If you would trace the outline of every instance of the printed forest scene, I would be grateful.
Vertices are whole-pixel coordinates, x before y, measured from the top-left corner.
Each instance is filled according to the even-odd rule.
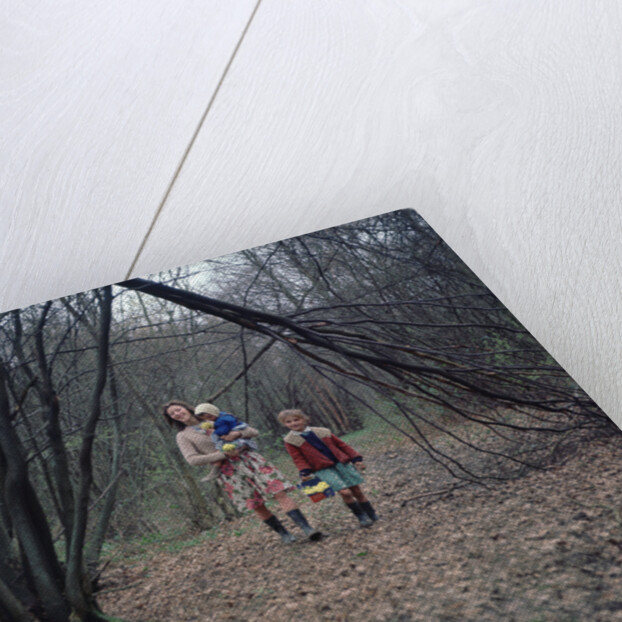
[[[548,621],[622,620],[622,436],[618,428],[414,210],[402,210],[6,313],[0,316],[0,620],[23,622],[196,622],[208,620]]]

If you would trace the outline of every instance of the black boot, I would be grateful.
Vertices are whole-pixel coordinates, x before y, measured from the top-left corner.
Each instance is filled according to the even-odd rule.
[[[276,516],[272,515],[270,518],[263,520],[268,526],[279,534],[283,543],[291,543],[296,541],[295,536],[287,531],[287,530]]]
[[[374,522],[379,520],[379,516],[376,513],[373,507],[369,501],[364,501],[366,502],[360,502],[360,505],[363,510]]]
[[[362,527],[368,527],[373,524],[373,520],[370,518],[357,501],[350,503],[345,503],[348,507],[357,518],[359,522]]]
[[[287,512],[288,516],[299,526],[308,537],[312,541],[317,541],[321,539],[323,535],[320,531],[310,526],[307,520],[303,514],[299,509],[295,509]]]

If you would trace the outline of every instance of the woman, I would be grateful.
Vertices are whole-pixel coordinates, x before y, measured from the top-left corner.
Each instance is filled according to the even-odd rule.
[[[311,527],[293,500],[286,493],[294,488],[275,467],[256,451],[248,449],[228,455],[216,448],[210,437],[212,431],[202,429],[193,407],[183,401],[171,401],[163,406],[163,413],[169,424],[178,430],[176,440],[179,448],[188,463],[192,465],[213,465],[223,488],[238,510],[243,511],[249,508],[272,529],[278,533],[284,543],[294,542],[295,538],[265,505],[265,497],[274,497],[281,507],[312,541],[319,540],[322,536],[321,532]],[[258,435],[258,430],[248,426],[240,430],[233,430],[221,439],[230,442],[242,438],[251,438]]]

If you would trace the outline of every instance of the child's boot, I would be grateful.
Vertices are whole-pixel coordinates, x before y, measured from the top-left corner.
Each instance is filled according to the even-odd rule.
[[[364,512],[368,515],[371,520],[375,522],[379,520],[379,516],[376,514],[375,510],[369,501],[364,501],[366,502],[360,502],[360,505]]]
[[[295,536],[287,531],[287,530],[276,516],[272,515],[270,518],[263,520],[266,524],[280,535],[282,542],[288,544],[296,541]]]
[[[345,503],[348,507],[357,518],[359,522],[362,527],[368,527],[372,525],[373,521],[363,509],[360,504],[356,501],[350,503]]]
[[[300,509],[296,509],[286,512],[290,517],[303,531],[308,537],[312,541],[317,541],[321,539],[323,535],[320,531],[310,526],[306,518],[303,514]]]

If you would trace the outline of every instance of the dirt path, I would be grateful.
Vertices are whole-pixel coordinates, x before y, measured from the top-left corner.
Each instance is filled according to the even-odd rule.
[[[252,518],[244,518],[227,527],[229,534],[175,555],[159,553],[147,562],[110,568],[103,578],[102,590],[111,590],[98,598],[105,611],[133,622],[201,622],[209,620],[390,621],[462,621],[570,622],[622,620],[622,435],[584,445],[566,463],[490,489],[468,486],[443,495],[426,495],[450,487],[449,477],[417,452],[384,454],[369,460],[368,486],[384,519],[369,529],[358,529],[353,518],[335,498],[303,508],[330,537],[318,543],[301,542],[285,547]]]

